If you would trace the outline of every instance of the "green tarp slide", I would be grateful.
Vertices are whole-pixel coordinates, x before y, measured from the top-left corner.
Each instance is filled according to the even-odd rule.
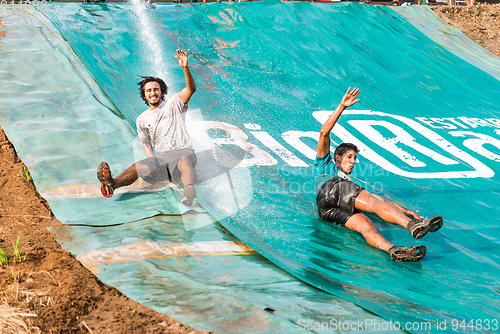
[[[168,242],[206,248],[216,238],[239,245],[234,237],[214,237],[220,224],[252,249],[303,282],[355,304],[385,320],[379,330],[400,329],[415,333],[442,332],[499,332],[499,231],[498,233],[500,152],[499,80],[494,70],[486,70],[499,60],[476,46],[465,51],[468,42],[451,37],[448,45],[431,29],[418,24],[419,20],[441,27],[425,9],[393,10],[387,7],[362,5],[354,3],[326,4],[267,1],[263,2],[179,5],[153,4],[50,4],[37,8],[53,23],[101,89],[83,86],[101,102],[98,113],[78,120],[85,130],[74,133],[85,148],[70,163],[65,152],[54,164],[42,159],[26,161],[43,190],[51,191],[50,203],[57,217],[66,223],[83,226],[71,230],[78,235],[98,235],[95,247],[83,249],[81,243],[64,246],[88,256],[92,250],[135,246],[151,238],[164,255],[173,248]],[[244,158],[237,167],[212,173],[197,184],[199,206],[193,209],[178,204],[179,189],[172,185],[152,190],[141,184],[108,200],[75,185],[95,183],[95,167],[105,159],[117,173],[144,156],[134,136],[135,119],[146,108],[138,93],[136,83],[141,75],[156,75],[164,78],[172,95],[185,85],[173,53],[179,48],[187,51],[198,90],[191,101],[187,122],[197,152],[223,152]],[[407,232],[370,215],[388,240],[399,245],[426,244],[429,254],[419,263],[393,263],[387,255],[368,246],[359,234],[317,219],[312,168],[319,129],[349,86],[361,88],[360,102],[344,114],[332,132],[332,143],[354,142],[361,150],[354,174],[368,190],[385,196],[425,216],[443,215],[445,222],[443,229],[416,242]],[[96,266],[103,280],[154,304],[160,295],[147,292],[168,265],[151,260],[105,263]],[[179,240],[150,237],[134,241],[127,231],[150,225],[153,215],[181,217],[164,221],[184,232]],[[28,157],[38,142],[40,120],[17,135],[22,144],[19,150]],[[287,333],[294,330],[336,331],[332,328],[301,328],[299,314],[285,327],[263,326],[262,331]],[[64,114],[78,115],[76,107],[93,109],[97,100],[86,102],[83,95],[64,101]],[[54,98],[58,87],[77,87],[77,83],[47,84],[43,76],[33,75],[33,79],[45,82],[47,99]],[[23,105],[25,119],[42,119],[41,112]],[[362,329],[354,316],[347,331],[376,330],[365,322]],[[313,310],[314,321],[327,322],[333,317]],[[15,117],[2,115],[2,125],[9,122],[16,133]],[[138,274],[125,285],[117,273],[127,275]],[[52,128],[58,126],[57,115],[45,118]],[[50,137],[50,147],[61,145],[61,137]],[[53,181],[37,173],[37,168],[49,171]],[[61,172],[78,163],[78,173]],[[198,264],[220,263],[220,256],[208,263],[206,258]],[[187,278],[188,269],[178,269],[183,279]],[[115,225],[127,223],[124,230],[114,230]],[[243,257],[244,249],[232,253]],[[203,163],[197,167],[203,175]],[[175,277],[175,271],[164,276]]]

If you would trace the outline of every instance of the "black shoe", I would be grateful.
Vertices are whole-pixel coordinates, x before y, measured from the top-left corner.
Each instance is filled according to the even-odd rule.
[[[439,230],[443,225],[443,218],[440,216],[436,216],[429,219],[417,220],[411,220],[409,223],[407,228],[415,239],[419,239],[425,236],[429,232],[435,232]]]
[[[419,261],[425,257],[426,253],[426,247],[422,245],[418,245],[416,246],[410,247],[394,246],[389,249],[389,253],[392,259],[397,262],[407,261],[411,261],[415,262]]]

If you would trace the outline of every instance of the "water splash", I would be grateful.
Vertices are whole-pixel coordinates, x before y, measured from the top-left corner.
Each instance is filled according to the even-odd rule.
[[[169,75],[163,61],[163,56],[160,45],[161,45],[161,41],[158,36],[157,32],[155,30],[154,21],[152,17],[148,12],[148,4],[140,0],[130,0],[133,6],[133,10],[140,23],[140,35],[148,49],[150,55],[148,60],[149,60],[154,71],[155,77],[164,77]]]

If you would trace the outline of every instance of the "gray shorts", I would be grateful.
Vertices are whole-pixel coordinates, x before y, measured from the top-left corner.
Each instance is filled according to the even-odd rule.
[[[138,162],[145,164],[150,170],[151,174],[145,175],[137,175],[147,182],[152,183],[168,180],[172,182],[176,182],[180,180],[181,176],[181,172],[178,168],[178,163],[181,158],[185,156],[189,158],[194,168],[197,162],[197,158],[193,150],[185,148],[187,149],[180,149],[169,151],[154,157],[149,157]]]
[[[340,225],[344,226],[350,217],[361,211],[355,209],[355,202],[356,198],[363,189],[363,188],[351,181],[342,179],[338,177],[334,177],[325,183],[318,192],[317,197],[318,213],[321,219]]]

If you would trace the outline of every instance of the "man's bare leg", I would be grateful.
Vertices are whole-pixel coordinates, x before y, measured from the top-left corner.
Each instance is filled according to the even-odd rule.
[[[194,183],[196,182],[196,176],[193,165],[191,161],[188,157],[184,156],[179,161],[177,166],[181,174],[181,181],[184,187],[184,191],[183,198],[181,203],[189,206],[193,204],[193,201],[196,196],[196,191],[194,187]]]
[[[179,161],[177,166],[178,168],[181,173],[181,181],[184,187],[188,186],[189,185],[193,185],[196,181],[196,175],[191,161],[188,157],[184,156]]]
[[[115,189],[120,187],[127,186],[133,183],[138,179],[140,174],[143,177],[152,177],[151,172],[149,168],[145,163],[137,162],[131,166],[115,178],[114,179],[114,185]]]
[[[381,235],[379,233],[375,225],[364,215],[360,213],[356,213],[346,222],[345,226],[350,229],[363,235],[368,244],[373,247],[383,251],[388,252],[393,245],[389,242]]]
[[[113,178],[114,183],[114,187],[115,189],[120,187],[127,186],[135,182],[138,178],[137,168],[136,164],[134,164],[117,176],[117,177]]]
[[[371,195],[368,191],[362,190],[360,194],[356,197],[355,206],[356,209],[367,212],[376,214],[385,221],[390,223],[399,225],[405,228],[407,228],[411,218],[410,218],[404,214],[397,208],[391,204],[380,200]]]
[[[416,219],[415,217],[411,218],[404,214],[400,209],[389,202],[378,199],[365,190],[362,190],[360,194],[356,197],[355,207],[356,209],[376,214],[385,221],[390,223],[399,225],[407,229],[415,239],[419,239],[425,236],[429,232],[437,232],[443,225],[443,218],[440,216],[436,216],[429,219]]]
[[[350,229],[359,233],[361,233],[369,245],[380,250],[387,252],[393,260],[398,262],[405,261],[419,261],[425,256],[426,252],[425,246],[421,245],[410,247],[394,246],[389,242],[378,232],[376,227],[367,217],[360,213],[353,215],[347,222],[345,226]]]
[[[138,178],[138,172],[141,175],[148,175],[151,173],[149,169],[144,163],[138,162],[134,164],[120,174],[118,177],[114,178],[112,177],[110,168],[106,162],[102,162],[99,166],[97,174],[98,178],[101,183],[101,191],[105,197],[111,197],[115,189],[120,187],[127,186],[135,182]]]

